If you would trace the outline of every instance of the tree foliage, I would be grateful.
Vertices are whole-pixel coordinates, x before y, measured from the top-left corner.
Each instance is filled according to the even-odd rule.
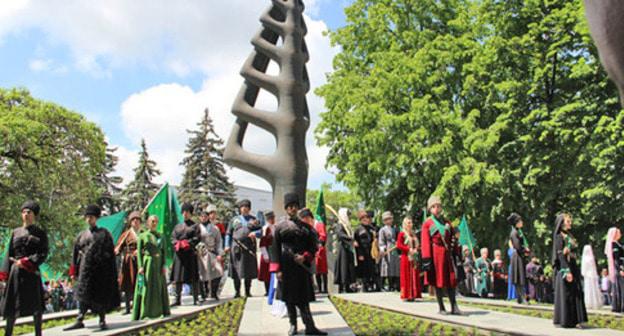
[[[67,262],[65,256],[71,255],[72,238],[84,226],[84,220],[79,215],[81,208],[97,199],[100,191],[93,181],[93,177],[103,173],[106,152],[103,132],[95,125],[80,115],[56,104],[36,99],[25,89],[0,89],[0,226],[13,228],[21,225],[20,206],[27,199],[37,200],[42,208],[38,221],[47,231],[50,236],[52,254],[49,263],[58,269]]]
[[[141,150],[139,153],[139,158],[138,165],[134,170],[135,175],[133,180],[127,186],[122,193],[122,206],[125,211],[142,211],[148,204],[152,197],[154,197],[159,188],[159,185],[153,182],[153,179],[162,173],[157,169],[156,164],[153,160],[151,160],[147,151],[145,140],[141,139]]]
[[[224,143],[215,132],[212,119],[210,118],[208,109],[206,109],[201,121],[197,124],[198,130],[187,131],[190,135],[185,152],[186,156],[181,163],[185,170],[180,187],[180,199],[185,202],[190,202],[197,208],[202,208],[210,204],[217,206],[220,218],[225,220],[231,216],[235,207],[234,187],[226,174],[223,159],[223,147]]]
[[[111,175],[115,172],[115,168],[119,160],[119,158],[115,154],[117,147],[112,148],[107,145],[106,150],[106,157],[103,170],[102,172],[96,175],[95,180],[96,185],[100,188],[100,195],[96,202],[103,210],[107,214],[113,214],[119,212],[121,209],[121,203],[120,196],[122,189],[120,185],[123,181],[123,177]]]
[[[618,106],[617,93],[601,67],[584,18],[581,1],[551,0],[508,1],[488,0],[356,0],[346,9],[347,25],[330,33],[331,41],[343,49],[334,60],[334,72],[328,76],[328,83],[316,91],[325,99],[327,109],[316,131],[318,142],[331,148],[327,163],[338,170],[338,178],[373,207],[401,212],[422,207],[433,192],[442,196],[447,216],[455,220],[466,214],[477,239],[487,247],[505,248],[508,231],[504,218],[513,210],[521,213],[528,224],[529,237],[539,255],[547,256],[552,224],[558,211],[569,211],[582,228],[581,242],[600,244],[607,227],[624,221],[624,211],[621,200],[624,188],[621,170],[624,150],[622,112]]]

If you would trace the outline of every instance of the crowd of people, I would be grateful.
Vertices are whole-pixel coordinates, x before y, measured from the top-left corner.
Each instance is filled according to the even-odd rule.
[[[48,258],[48,234],[36,223],[40,208],[35,201],[27,201],[21,208],[23,226],[13,230],[4,262],[0,271],[0,282],[4,286],[0,312],[6,320],[5,335],[11,335],[16,316],[34,316],[35,335],[41,335],[41,313],[77,308],[79,312],[76,322],[64,330],[84,329],[83,321],[88,310],[98,315],[101,329],[107,329],[106,314],[125,303],[125,311],[134,320],[170,315],[170,306],[182,305],[183,288],[188,288],[195,306],[209,299],[218,300],[225,276],[233,279],[235,296],[252,296],[252,280],[262,281],[270,303],[282,303],[291,325],[289,335],[297,334],[297,309],[304,321],[306,334],[325,335],[314,324],[308,303],[315,300],[315,293],[328,293],[327,230],[323,221],[308,209],[300,209],[298,194],[285,194],[284,200],[286,216],[278,220],[271,209],[251,215],[251,201],[238,201],[238,214],[226,225],[217,220],[217,208],[211,204],[202,208],[195,223],[194,207],[186,202],[181,206],[183,221],[174,227],[170,237],[164,237],[158,230],[159,217],[150,215],[144,227],[142,213],[132,212],[127,218],[128,226],[115,243],[109,231],[96,225],[102,209],[95,205],[88,205],[83,215],[88,228],[76,236],[69,272],[70,280],[42,282],[39,267]],[[491,261],[489,248],[474,249],[460,244],[460,232],[444,217],[441,199],[433,195],[428,201],[424,221],[418,226],[411,217],[403,218],[399,229],[391,212],[382,212],[380,228],[375,224],[373,211],[357,211],[358,226],[353,228],[350,221],[351,212],[343,207],[337,212],[334,282],[340,292],[398,291],[404,301],[417,301],[425,290],[436,298],[441,314],[463,315],[456,300],[456,295],[500,299],[515,299],[523,305],[531,300],[554,303],[554,323],[562,327],[581,327],[587,320],[586,307],[596,309],[610,303],[615,313],[624,310],[624,250],[620,244],[621,232],[616,227],[609,230],[604,250],[609,265],[598,276],[592,247],[585,246],[581,255],[572,231],[572,216],[564,213],[557,216],[553,231],[551,265],[552,273],[547,275],[541,262],[532,255],[529,242],[523,231],[524,221],[518,213],[509,215],[508,268],[501,250],[495,250]],[[166,266],[167,238],[172,242],[173,266]],[[446,295],[450,303],[450,312],[446,309],[443,299]],[[170,288],[174,298],[171,305],[169,301]]]

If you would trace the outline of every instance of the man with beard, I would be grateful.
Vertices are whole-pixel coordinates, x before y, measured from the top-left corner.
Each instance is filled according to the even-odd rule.
[[[375,229],[372,225],[372,221],[368,213],[364,210],[360,210],[358,213],[360,224],[354,232],[355,245],[358,263],[357,261],[356,273],[362,284],[363,291],[366,292],[373,291],[375,283],[375,270],[376,264],[371,254],[372,245],[376,235]]]
[[[199,281],[197,255],[195,249],[200,240],[199,229],[195,222],[192,219],[194,208],[190,203],[184,203],[181,207],[184,222],[176,225],[173,230],[171,236],[175,254],[171,275],[171,281],[175,283],[175,287],[176,294],[175,303],[171,306],[177,306],[181,305],[182,284],[187,284],[191,285],[194,306],[198,304],[198,283]]]
[[[44,310],[44,296],[43,287],[38,267],[48,258],[48,240],[46,231],[34,224],[41,208],[35,201],[27,201],[21,207],[22,226],[13,230],[3,265],[0,269],[0,281],[6,281],[6,291],[0,302],[0,311],[6,320],[5,331],[5,336],[11,336],[16,318],[32,315],[34,321],[35,335],[42,336],[42,314]]]
[[[121,272],[119,277],[120,289],[124,294],[125,300],[125,315],[130,314],[131,310],[131,301],[134,296],[134,292],[137,274],[137,244],[138,236],[141,232],[141,213],[137,211],[133,211],[128,217],[129,225],[128,229],[122,233],[117,242],[115,249],[115,254],[122,256]]]
[[[72,279],[78,279],[76,290],[76,298],[79,303],[79,313],[76,322],[64,331],[84,328],[84,320],[86,313],[90,310],[99,316],[99,325],[101,330],[108,329],[105,319],[105,315],[119,306],[120,300],[113,240],[111,234],[105,229],[97,227],[97,220],[101,215],[101,209],[96,205],[89,205],[85,212],[85,219],[90,228],[79,234],[75,242],[70,274]]]
[[[327,335],[327,333],[317,329],[314,323],[309,303],[314,300],[314,290],[312,278],[312,267],[317,249],[318,240],[312,225],[314,222],[312,212],[308,209],[303,209],[297,217],[300,205],[298,194],[289,193],[284,196],[284,203],[287,216],[281,219],[275,229],[272,247],[270,271],[276,273],[282,295],[282,300],[286,303],[291,326],[288,335],[297,335],[297,309],[298,307],[303,321],[306,327],[305,335]]]
[[[240,297],[241,278],[244,280],[245,290],[245,297],[251,297],[251,282],[258,277],[258,269],[256,253],[256,238],[260,238],[262,234],[262,228],[260,224],[254,216],[250,214],[251,208],[251,202],[246,199],[239,202],[239,207],[240,215],[233,218],[228,228],[226,238],[225,253],[231,251],[231,276],[234,282],[235,292],[235,297]]]

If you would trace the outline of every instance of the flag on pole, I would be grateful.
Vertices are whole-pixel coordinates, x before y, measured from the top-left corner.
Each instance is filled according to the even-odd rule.
[[[114,243],[116,243],[122,233],[125,226],[125,219],[127,215],[127,211],[123,211],[109,216],[102,217],[97,220],[97,227],[103,228],[107,230],[111,233]]]
[[[170,237],[174,227],[183,221],[180,205],[174,190],[170,187],[168,183],[165,183],[153,198],[147,206],[145,210],[149,215],[156,215],[159,219],[157,230],[162,236],[165,243],[166,259],[166,265],[169,266],[173,263],[173,249]]]
[[[316,221],[326,224],[326,214],[325,210],[324,193],[323,189],[322,187],[317,197],[316,208],[315,206],[314,214]]]
[[[463,246],[466,246],[472,251],[475,246],[476,246],[477,242],[468,225],[468,223],[465,214],[462,218],[462,219],[458,228],[460,233],[459,243]]]

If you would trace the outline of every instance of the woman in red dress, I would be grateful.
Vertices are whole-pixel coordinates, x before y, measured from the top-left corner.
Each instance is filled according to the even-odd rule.
[[[407,301],[412,301],[416,298],[422,298],[421,292],[422,290],[420,279],[420,272],[418,258],[420,248],[418,239],[416,235],[413,231],[413,223],[411,217],[407,217],[403,219],[402,230],[398,235],[396,248],[401,251],[400,264],[400,277],[401,299]]]
[[[319,246],[316,257],[316,280],[319,293],[328,293],[327,286],[328,288],[327,279],[328,270],[327,261],[327,254],[325,244],[326,246],[327,235],[325,225],[322,221],[315,220],[315,230],[317,231],[319,243]]]

